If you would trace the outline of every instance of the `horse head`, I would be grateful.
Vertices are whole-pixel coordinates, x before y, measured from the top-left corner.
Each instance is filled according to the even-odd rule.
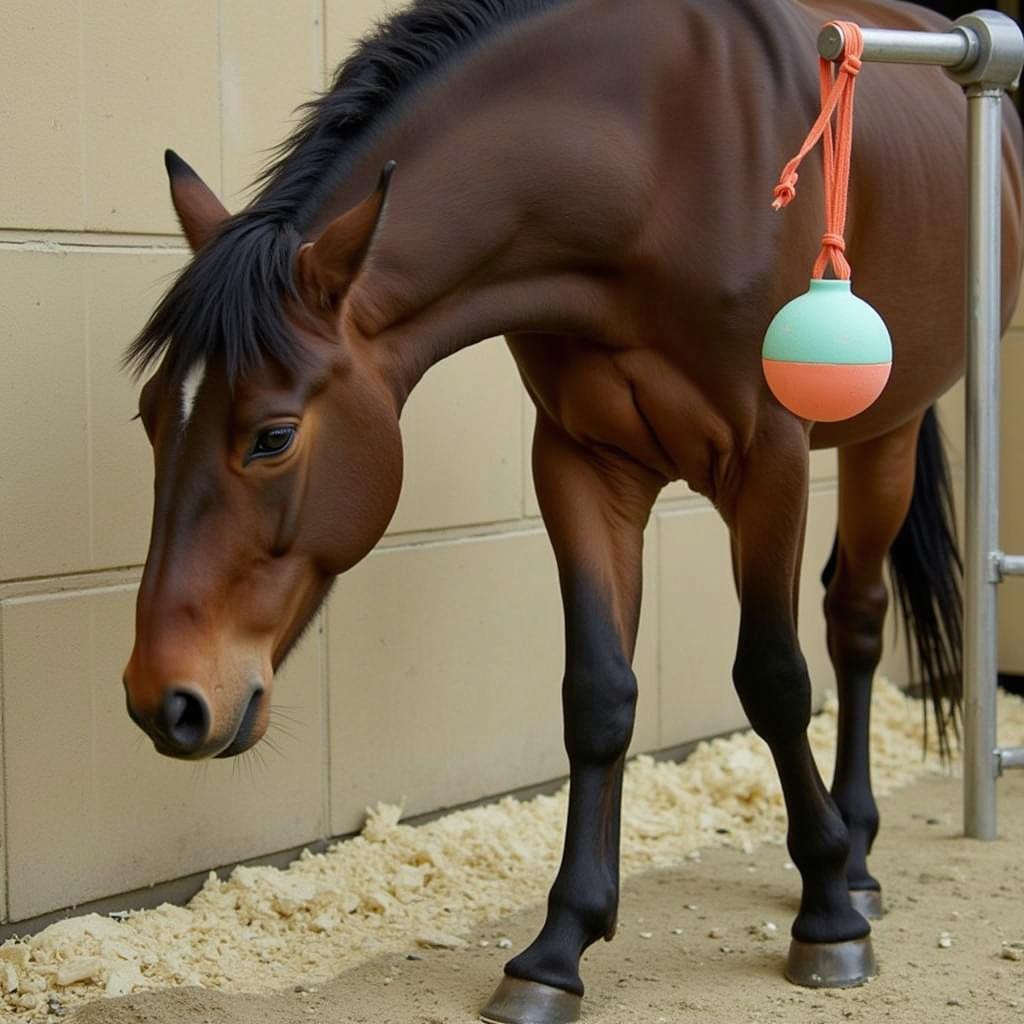
[[[190,167],[170,152],[167,161],[173,203],[195,258],[153,316],[164,324],[165,357],[142,389],[139,413],[155,455],[155,488],[152,533],[137,601],[135,643],[124,677],[129,712],[162,754],[189,759],[236,755],[257,743],[268,727],[274,673],[311,620],[335,576],[360,561],[383,535],[399,498],[402,462],[397,403],[374,347],[346,324],[345,299],[365,259],[386,203],[390,166],[369,198],[332,222],[314,243],[295,237],[276,247],[288,261],[281,289],[234,288],[218,278],[236,238],[249,237]],[[273,312],[288,356],[243,360],[247,338],[198,343],[195,334],[201,325],[257,329]],[[195,307],[190,318],[181,314],[181,303]],[[241,309],[242,304],[267,306],[267,311]]]

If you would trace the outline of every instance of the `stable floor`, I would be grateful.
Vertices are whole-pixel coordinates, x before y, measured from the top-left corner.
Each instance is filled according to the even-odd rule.
[[[883,830],[871,864],[884,886],[888,912],[873,933],[881,975],[863,988],[838,992],[807,991],[788,985],[781,972],[798,895],[798,879],[781,847],[763,846],[750,855],[731,849],[713,849],[680,868],[633,877],[624,887],[619,935],[612,944],[599,944],[586,957],[583,974],[588,987],[583,1021],[592,1024],[672,1024],[714,1021],[813,1024],[836,1021],[997,1024],[1024,1021],[1024,960],[1007,959],[1003,943],[1024,943],[1024,775],[1009,776],[1000,783],[1002,839],[988,845],[960,838],[960,781],[931,775],[881,801]],[[370,960],[324,985],[271,997],[234,996],[193,989],[168,991],[97,1003],[77,1011],[74,1024],[453,1024],[470,1024],[490,993],[510,952],[496,943],[509,938],[514,952],[530,940],[543,917],[541,906],[474,932],[464,949],[431,951],[410,946],[411,961],[404,952]]]

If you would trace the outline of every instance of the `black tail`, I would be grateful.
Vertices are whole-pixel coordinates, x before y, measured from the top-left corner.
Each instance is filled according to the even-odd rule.
[[[912,671],[934,711],[941,754],[947,760],[951,749],[950,734],[959,741],[962,694],[962,615],[961,592],[962,564],[957,544],[952,484],[935,410],[929,409],[922,422],[916,455],[915,487],[907,517],[890,551],[891,579],[906,631]],[[835,544],[821,578],[826,588],[835,573],[838,552]],[[925,738],[927,744],[928,720],[925,704]]]
[[[890,551],[891,578],[906,630],[912,669],[934,711],[942,757],[950,755],[950,733],[959,742],[962,693],[962,609],[961,594],[962,564],[957,542],[952,482],[934,407],[924,417],[917,446],[915,485],[908,515]],[[924,721],[927,736],[927,710]]]

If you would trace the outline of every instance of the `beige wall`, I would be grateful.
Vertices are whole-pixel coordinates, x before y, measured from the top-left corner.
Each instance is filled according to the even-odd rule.
[[[1024,294],[1001,348],[1001,473],[1000,540],[1003,551],[1024,554],[1024,464],[1020,455],[1024,439]],[[1024,580],[1010,578],[999,590],[999,669],[1004,673],[1024,676]],[[962,381],[940,402],[940,416],[955,484],[958,519],[961,541],[963,537],[965,495],[964,488],[964,387]],[[887,627],[887,650],[880,669],[900,684],[909,681],[906,652],[902,636],[896,637],[894,624],[891,619]]]
[[[148,532],[152,466],[142,430],[131,422],[137,391],[117,368],[119,355],[186,256],[166,196],[161,150],[172,144],[235,206],[264,149],[284,134],[291,110],[320,86],[352,41],[386,5],[372,0],[296,0],[276,5],[211,0],[47,0],[29,4],[0,0],[0,67],[5,68],[0,165],[0,435],[0,680],[2,684],[1,919],[18,921],[58,908],[355,829],[368,801],[407,799],[408,812],[419,812],[548,779],[565,772],[560,720],[561,622],[554,571],[527,474],[532,414],[503,345],[483,345],[430,372],[403,420],[408,452],[407,484],[395,521],[380,549],[342,582],[277,684],[275,699],[289,708],[287,728],[252,766],[220,762],[197,768],[159,758],[126,717],[119,678],[131,641],[133,599]],[[737,619],[724,530],[707,504],[675,486],[660,504],[648,534],[646,600],[637,662],[642,695],[634,750],[661,749],[742,724],[729,675]],[[806,568],[803,635],[818,688],[830,683],[816,578],[829,549],[835,517],[834,460],[816,456]]]
[[[1024,554],[1024,460],[1021,456],[1024,445],[1024,302],[1022,302],[1002,349],[1002,447],[1001,451],[1002,487],[1000,538],[1003,549],[1014,554]],[[1013,578],[1004,583],[1000,593],[1000,637],[999,662],[1001,671],[1024,676],[1024,578]]]

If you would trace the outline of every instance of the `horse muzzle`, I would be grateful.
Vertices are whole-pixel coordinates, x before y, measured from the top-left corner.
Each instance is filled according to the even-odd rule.
[[[266,692],[262,683],[255,683],[249,687],[231,726],[218,729],[214,726],[215,716],[206,698],[196,687],[185,684],[168,687],[154,710],[146,715],[133,707],[130,692],[126,700],[129,717],[152,739],[155,749],[162,755],[184,760],[233,757],[250,748],[261,738],[266,727]]]

